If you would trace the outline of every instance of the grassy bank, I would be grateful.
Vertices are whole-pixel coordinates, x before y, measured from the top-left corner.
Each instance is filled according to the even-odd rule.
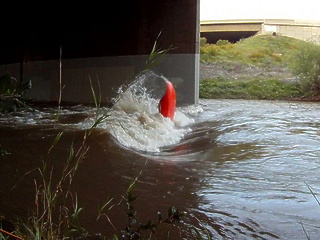
[[[294,99],[300,98],[304,96],[299,84],[295,83],[286,83],[277,79],[253,79],[237,81],[232,80],[218,79],[208,79],[201,82],[200,87],[200,97],[210,99],[218,98],[235,99],[266,99],[273,100]]]
[[[201,65],[200,98],[263,99],[316,99],[320,92],[320,60],[320,46],[316,44],[307,42],[293,38],[284,36],[260,35],[245,39],[233,44],[221,39],[215,44],[206,44],[203,40],[201,46]]]

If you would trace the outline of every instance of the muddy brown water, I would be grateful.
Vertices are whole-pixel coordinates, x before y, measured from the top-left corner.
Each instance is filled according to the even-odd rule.
[[[161,234],[169,229],[172,239],[195,239],[191,226],[196,227],[203,235],[205,240],[209,235],[214,239],[308,239],[320,239],[320,207],[308,187],[316,194],[320,194],[320,103],[273,101],[221,100],[201,100],[203,111],[193,117],[195,122],[187,126],[191,129],[179,143],[163,147],[160,152],[140,152],[124,147],[105,129],[96,128],[88,142],[89,149],[74,178],[71,191],[78,196],[79,205],[83,208],[80,217],[80,223],[91,232],[109,236],[115,233],[121,236],[121,231],[127,226],[126,207],[122,198],[131,182],[138,176],[133,192],[138,198],[134,203],[138,221],[145,222],[151,218],[156,221],[158,211],[166,216],[167,209],[172,206],[186,213],[183,224],[173,227],[161,226],[157,231],[161,240]],[[2,114],[0,118],[0,143],[2,148],[11,154],[1,158],[0,165],[0,212],[7,217],[25,217],[34,210],[35,192],[35,179],[39,179],[39,172],[34,170],[46,162],[49,167],[54,166],[53,178],[57,179],[66,159],[72,143],[76,150],[81,144],[85,130],[72,127],[75,123],[80,124],[89,117],[88,109],[79,106],[61,114],[59,127],[53,124],[55,109],[42,109],[41,117],[28,113]],[[96,221],[98,207],[112,197],[113,208],[107,211],[105,216]],[[64,132],[61,139],[52,151],[47,153],[55,137],[60,131]]]

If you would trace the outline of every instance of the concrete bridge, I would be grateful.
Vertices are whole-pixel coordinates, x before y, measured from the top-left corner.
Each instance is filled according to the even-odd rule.
[[[97,79],[99,79],[103,102],[109,102],[121,84],[131,80],[145,67],[145,63],[156,40],[160,50],[172,48],[161,62],[152,70],[166,77],[174,83],[177,93],[177,105],[197,104],[198,98],[199,62],[199,41],[200,33],[199,0],[125,0],[121,1],[109,1],[105,4],[78,3],[70,8],[57,4],[33,7],[28,4],[26,8],[19,6],[20,11],[14,6],[7,6],[6,9],[15,9],[11,16],[1,13],[0,20],[3,24],[1,28],[0,61],[0,75],[8,72],[19,81],[31,79],[33,86],[28,94],[31,98],[41,101],[57,101],[59,94],[59,82],[61,77],[63,89],[62,94],[62,102],[88,103],[93,102],[89,79],[90,76],[97,90]],[[60,70],[60,57],[62,65]]]
[[[243,38],[246,38],[258,34],[270,34],[274,33],[292,37],[304,40],[311,40],[320,43],[320,21],[297,20],[283,19],[242,19],[238,20],[223,20],[205,21],[201,21],[201,26],[200,31],[201,33],[201,37],[205,37],[209,43],[215,43],[220,39],[224,40],[228,40],[231,42],[236,42]]]

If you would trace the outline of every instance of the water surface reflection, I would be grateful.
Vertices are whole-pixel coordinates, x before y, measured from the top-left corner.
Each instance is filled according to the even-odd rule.
[[[134,192],[139,198],[135,204],[139,219],[155,218],[158,211],[165,213],[169,206],[174,206],[188,213],[185,221],[201,229],[205,228],[214,239],[307,239],[301,224],[306,228],[311,239],[317,239],[320,233],[320,208],[306,185],[311,186],[315,192],[320,193],[319,175],[320,167],[320,105],[315,103],[227,100],[202,100],[203,111],[194,117],[194,123],[187,125],[190,129],[179,143],[162,147],[160,152],[133,151],[126,147],[122,147],[109,132],[101,128],[96,129],[89,142],[90,148],[87,156],[76,174],[73,189],[78,194],[80,203],[84,209],[81,221],[90,231],[111,234],[115,232],[109,221],[105,218],[97,222],[97,207],[110,198],[120,200],[132,180],[139,176]],[[65,111],[60,124],[52,129],[52,112],[43,110],[44,114],[41,119],[28,115],[6,117],[1,115],[1,146],[12,154],[1,158],[1,212],[8,214],[23,214],[32,209],[34,198],[34,178],[36,173],[25,175],[21,181],[21,176],[42,164],[44,159],[51,165],[62,166],[72,143],[75,147],[81,144],[85,130],[75,127],[90,118],[92,111],[79,107]],[[107,213],[118,233],[126,226],[126,214],[123,206],[115,206]],[[63,138],[49,156],[48,151],[54,138],[59,131],[64,131]],[[189,230],[183,230],[183,234],[171,233],[178,238],[193,239]]]

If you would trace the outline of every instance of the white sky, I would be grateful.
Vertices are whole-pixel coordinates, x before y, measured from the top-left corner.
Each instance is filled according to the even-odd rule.
[[[320,20],[320,0],[200,0],[200,20],[213,20],[236,19],[292,19],[315,20]]]

